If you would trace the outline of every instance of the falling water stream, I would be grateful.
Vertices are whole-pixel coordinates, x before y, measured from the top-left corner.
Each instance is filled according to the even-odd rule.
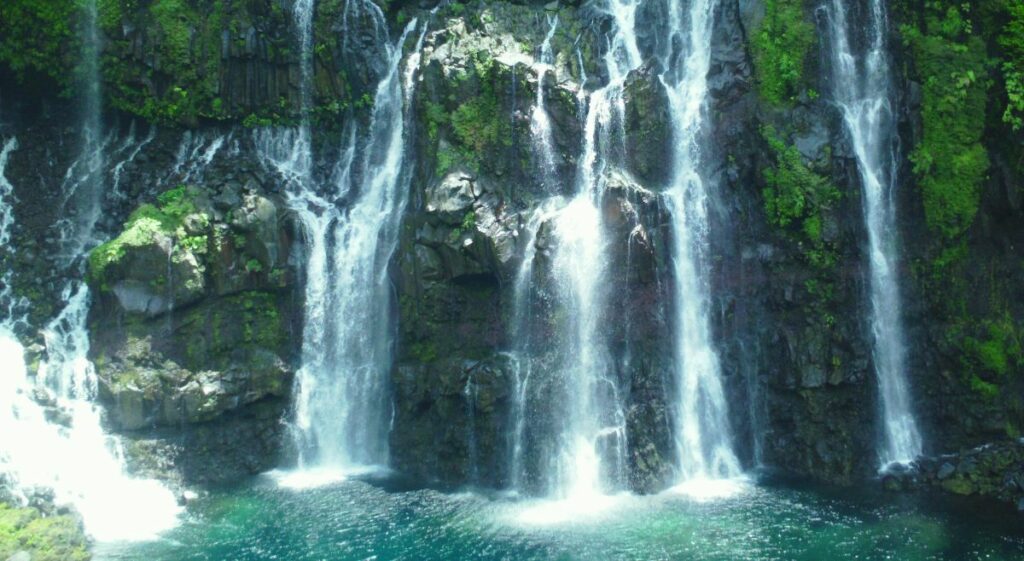
[[[60,293],[61,311],[42,329],[46,356],[35,373],[25,366],[24,352],[15,335],[19,314],[18,306],[10,307],[0,319],[0,357],[4,372],[0,394],[0,423],[5,438],[0,470],[12,484],[21,501],[29,501],[34,493],[51,491],[56,504],[72,505],[82,516],[87,532],[97,540],[146,539],[175,525],[180,509],[173,494],[156,481],[132,478],[126,472],[119,440],[103,432],[100,408],[95,402],[99,385],[93,364],[88,360],[89,344],[87,325],[90,297],[88,286],[80,280],[84,275],[84,256],[98,241],[95,229],[107,186],[105,148],[109,143],[102,131],[98,60],[99,43],[95,2],[87,2],[83,11],[84,72],[82,138],[79,156],[69,167],[62,186],[61,219],[57,223],[61,248],[59,261],[68,276]],[[3,251],[10,251],[10,229],[14,222],[11,182],[5,178],[0,183]],[[8,139],[0,156],[0,178],[12,152],[18,147],[15,139]],[[12,302],[7,281],[2,300]],[[127,150],[128,157],[134,157],[135,150]]]
[[[621,125],[624,113],[623,88],[628,73],[640,65],[641,60],[634,29],[638,3],[632,0],[611,0],[606,8],[611,21],[608,46],[603,60],[608,78],[606,85],[588,95],[582,154],[577,172],[577,193],[555,218],[554,232],[557,242],[552,265],[552,280],[563,308],[559,374],[564,382],[566,390],[554,428],[556,442],[547,466],[549,496],[571,500],[581,508],[596,498],[622,488],[625,466],[625,416],[604,326],[607,299],[608,251],[602,214],[606,173],[621,162]]]
[[[741,470],[732,448],[726,397],[722,385],[720,362],[714,345],[710,318],[708,187],[701,173],[702,141],[712,28],[716,4],[715,0],[693,0],[688,3],[670,0],[668,6],[667,38],[663,42],[667,51],[659,55],[663,68],[660,79],[667,92],[673,132],[672,172],[671,183],[665,195],[666,207],[672,216],[675,326],[674,362],[677,373],[678,395],[675,401],[675,439],[680,481],[689,492],[702,493],[712,492],[709,481],[737,477]]]
[[[295,19],[303,54],[303,123],[298,130],[269,130],[257,132],[257,144],[265,161],[289,181],[288,202],[301,221],[307,245],[305,312],[301,367],[296,382],[294,434],[299,456],[300,480],[313,473],[330,478],[388,463],[387,431],[390,406],[387,388],[392,348],[388,264],[396,245],[401,216],[405,207],[408,176],[405,163],[407,108],[414,84],[413,77],[425,28],[403,70],[403,47],[418,23],[412,20],[395,43],[388,42],[384,13],[372,2],[349,2],[344,13],[357,9],[372,18],[386,58],[386,71],[378,83],[368,127],[363,136],[352,129],[333,172],[334,182],[318,182],[314,176],[309,111],[311,101],[312,1],[296,2]],[[343,209],[335,203],[344,196],[352,202]]]
[[[840,0],[833,0],[827,7],[831,45],[834,99],[841,110],[855,153],[862,183],[865,221],[868,234],[868,251],[870,274],[871,327],[874,363],[880,393],[884,441],[879,451],[881,466],[912,460],[922,452],[923,446],[910,403],[910,391],[906,376],[906,352],[899,284],[897,223],[894,197],[897,177],[897,151],[892,79],[886,48],[887,18],[883,0],[873,0],[863,5],[866,26],[861,30],[852,28],[847,5]],[[852,37],[860,38],[864,34],[859,53],[855,49]]]
[[[555,175],[555,158],[550,118],[545,105],[545,78],[549,72],[555,72],[553,67],[554,61],[551,45],[551,41],[558,27],[558,17],[549,15],[548,19],[549,29],[542,43],[536,66],[537,72],[537,89],[535,103],[531,111],[531,131],[535,149],[539,156],[541,175],[550,192]]]

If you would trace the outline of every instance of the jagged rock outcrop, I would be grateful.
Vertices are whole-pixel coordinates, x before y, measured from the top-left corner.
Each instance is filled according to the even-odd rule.
[[[292,229],[282,200],[265,192],[254,176],[218,181],[212,173],[201,186],[185,185],[161,193],[153,204],[145,204],[133,212],[119,236],[93,250],[89,260],[89,279],[96,298],[89,327],[92,334],[91,352],[100,381],[100,398],[108,407],[110,425],[136,442],[128,449],[135,452],[167,446],[174,452],[155,459],[142,454],[132,459],[170,462],[185,481],[222,481],[277,466],[283,442],[283,421],[290,397],[297,339],[295,319],[301,315],[293,291],[295,275],[290,263]]]
[[[883,476],[883,484],[887,489],[895,491],[925,491],[936,488],[956,495],[999,500],[1014,505],[1018,511],[1024,512],[1024,439],[989,444],[955,453],[920,458],[909,466],[896,466]]]

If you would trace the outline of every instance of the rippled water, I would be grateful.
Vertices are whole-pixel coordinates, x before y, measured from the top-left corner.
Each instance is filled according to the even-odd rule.
[[[280,560],[284,561],[369,559],[392,560],[532,559],[810,560],[1024,560],[1024,529],[1015,515],[951,504],[925,504],[911,498],[867,492],[833,492],[777,486],[753,486],[731,498],[701,503],[676,494],[611,499],[602,512],[594,509],[567,522],[534,524],[547,505],[469,494],[447,494],[433,490],[403,489],[393,481],[350,480],[324,487],[300,490],[283,488],[267,477],[249,486],[217,493],[191,504],[189,520],[157,542],[97,545],[98,560]]]

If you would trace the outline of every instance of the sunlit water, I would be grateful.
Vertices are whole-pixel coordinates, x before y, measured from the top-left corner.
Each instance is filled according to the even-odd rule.
[[[558,517],[562,503],[520,502],[468,493],[450,494],[420,489],[407,490],[394,481],[352,480],[311,489],[281,488],[273,478],[265,477],[242,489],[221,492],[192,504],[188,521],[157,542],[101,546],[96,552],[98,560],[325,560],[371,559],[392,560],[532,559],[813,560],[1007,560],[1024,558],[1024,530],[1013,519],[970,509],[968,505],[924,504],[909,497],[848,490],[842,496],[826,491],[748,484],[726,499],[695,500],[671,491],[654,497],[607,496],[600,508],[579,511]]]

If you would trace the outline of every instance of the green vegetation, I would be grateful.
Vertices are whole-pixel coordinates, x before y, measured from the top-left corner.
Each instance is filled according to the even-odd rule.
[[[913,9],[903,6],[901,33],[909,54],[910,78],[921,84],[921,138],[910,155],[923,203],[928,232],[927,256],[914,266],[936,323],[944,328],[938,351],[950,361],[963,385],[978,395],[1018,411],[1023,406],[1018,392],[1009,390],[1019,384],[1024,362],[1021,351],[1022,332],[1013,318],[1021,312],[1015,305],[1014,269],[1021,266],[981,255],[969,234],[979,212],[988,180],[991,153],[1004,155],[1009,164],[1019,166],[1019,149],[1007,148],[1017,144],[1014,131],[1020,129],[1024,108],[1024,4],[1006,0],[972,3],[949,0],[929,0]],[[1013,421],[1007,421],[1007,434],[1017,430]],[[1006,139],[985,143],[986,136]],[[1004,88],[996,87],[1001,76]]]
[[[465,84],[474,91],[472,95],[459,96],[468,100],[456,105],[450,97],[447,102],[425,101],[421,107],[421,122],[431,142],[440,141],[435,157],[436,173],[442,176],[457,165],[463,165],[472,170],[501,164],[500,159],[488,157],[495,150],[512,145],[512,126],[511,119],[502,108],[497,92],[508,77],[500,72],[500,68],[489,53],[480,51],[473,54],[467,69],[455,75],[456,83]]]
[[[200,117],[221,118],[226,108],[218,95],[222,40],[221,33],[226,27],[234,6],[233,0],[217,0],[197,10],[189,0],[154,0],[142,10],[135,0],[99,0],[100,23],[109,40],[103,59],[102,68],[110,102],[114,107],[157,122],[191,122]],[[131,38],[123,35],[122,28],[128,22],[143,32],[154,64],[142,65],[134,56]]]
[[[78,9],[75,0],[3,0],[0,4],[0,64],[8,66],[21,82],[25,82],[30,74],[44,75],[55,82],[62,88],[67,88],[77,62],[78,41],[71,23],[77,19]]]
[[[1024,331],[1020,330],[1009,313],[1005,313],[1000,319],[981,322],[980,337],[966,337],[963,341],[963,353],[961,360],[965,375],[972,389],[989,397],[997,397],[1002,384],[1012,372],[1019,372],[1024,366]]]
[[[484,94],[459,106],[457,110],[451,115],[451,123],[457,138],[462,144],[478,156],[489,146],[495,145],[501,140],[502,132],[508,132],[508,126],[507,119],[502,116],[499,111],[497,101],[491,91],[491,95]]]
[[[27,551],[34,561],[86,561],[90,559],[84,534],[76,521],[69,515],[43,517],[35,508],[15,508],[0,502],[0,558],[5,559],[20,551]]]
[[[99,19],[107,40],[102,66],[106,93],[112,106],[155,122],[193,125],[199,120],[239,120],[249,127],[294,123],[299,117],[299,111],[288,85],[279,79],[295,58],[292,25],[284,4],[273,2],[267,7],[244,0],[154,0],[141,4],[136,0],[99,0]],[[310,118],[326,127],[334,126],[345,111],[366,106],[364,98],[355,99],[346,71],[332,60],[341,37],[332,26],[345,4],[339,0],[316,2],[318,16],[314,18],[314,105],[310,111]],[[235,89],[230,65],[251,64],[253,56],[269,75],[272,99],[250,98]],[[139,52],[139,39],[144,51]]]
[[[841,192],[816,168],[827,166],[830,155],[826,154],[823,162],[808,162],[796,147],[787,142],[786,136],[771,126],[764,126],[761,131],[771,162],[763,171],[764,186],[762,192],[767,222],[787,241],[786,245],[797,247],[799,259],[807,265],[804,271],[801,313],[808,325],[805,336],[819,365],[829,376],[841,375],[844,362],[842,349],[846,346],[841,333],[834,329],[840,312],[837,285],[841,273],[838,267],[840,246],[837,227],[832,225],[836,219],[836,206],[842,197]]]
[[[1001,66],[1007,97],[1007,104],[1002,118],[1004,122],[1008,124],[1016,131],[1024,127],[1024,3],[1010,3],[1006,6],[1005,25],[998,39],[998,43],[1003,50],[1004,60]]]
[[[927,11],[930,34],[925,34],[913,26],[903,26],[902,33],[913,54],[915,67],[923,86],[922,113],[923,139],[910,155],[923,195],[925,214],[929,228],[947,240],[955,240],[970,228],[978,211],[981,190],[989,165],[988,154],[981,141],[985,128],[986,98],[990,83],[984,41],[971,34],[971,24],[965,17],[968,6],[951,6],[944,11],[931,10]]]
[[[442,104],[427,101],[425,104],[425,118],[427,126],[428,137],[432,140],[436,140],[438,136],[438,132],[441,126],[449,122],[450,117]]]
[[[438,357],[438,352],[435,343],[431,341],[426,342],[418,342],[411,345],[409,352],[410,356],[417,362],[423,364],[434,362]]]
[[[128,248],[142,247],[154,243],[155,239],[160,235],[177,240],[183,249],[191,251],[204,251],[206,246],[206,236],[187,236],[183,227],[185,218],[196,213],[194,199],[197,194],[195,189],[181,186],[163,193],[158,197],[156,205],[144,204],[131,214],[121,234],[115,238],[95,248],[89,255],[89,280],[104,289],[108,289],[105,283],[106,272],[109,267],[124,258]],[[209,220],[202,216],[199,220]]]
[[[814,26],[806,17],[802,0],[765,0],[765,18],[753,36],[751,46],[759,84],[760,95],[766,101],[775,105],[787,104],[805,88],[804,73],[808,54],[816,41]]]
[[[763,192],[765,207],[769,223],[797,236],[804,247],[804,255],[813,266],[823,269],[833,267],[838,259],[833,245],[825,241],[822,226],[826,213],[830,212],[841,197],[839,190],[827,179],[809,168],[796,148],[785,143],[773,127],[767,126],[762,129],[762,134],[775,160],[775,166],[764,170],[765,186]]]

